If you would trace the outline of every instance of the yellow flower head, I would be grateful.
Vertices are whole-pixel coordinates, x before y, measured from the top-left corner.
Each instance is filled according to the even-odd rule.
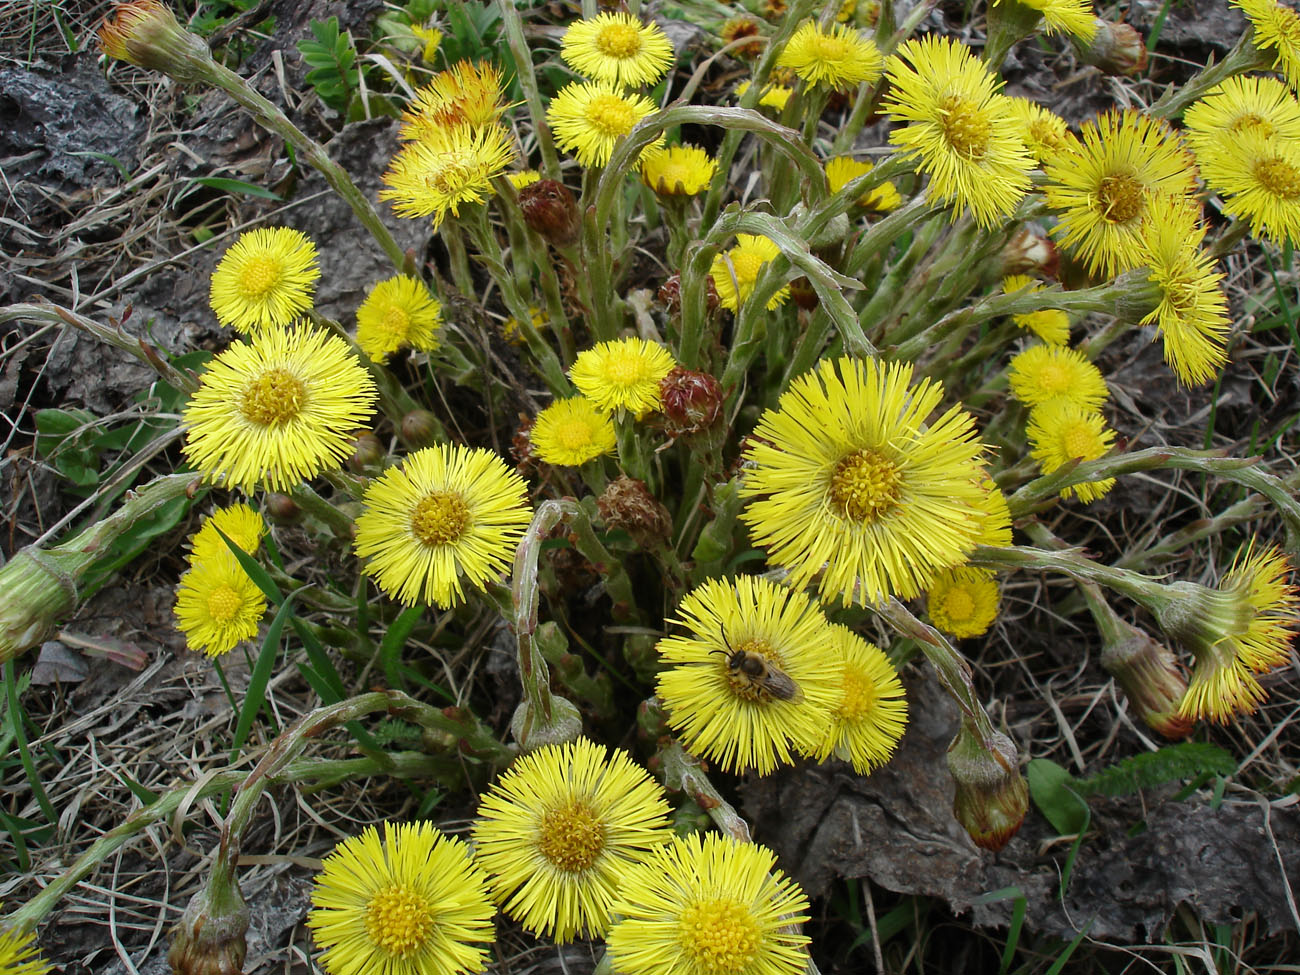
[[[641,175],[644,183],[661,196],[684,196],[698,194],[708,187],[716,172],[717,162],[702,149],[692,145],[680,145],[644,152],[641,161]]]
[[[1196,172],[1189,155],[1162,121],[1134,110],[1109,112],[1082,126],[1080,143],[1072,150],[1060,152],[1043,165],[1048,180],[1043,192],[1049,206],[1059,211],[1059,222],[1054,232],[1088,264],[1091,273],[1109,276],[1138,267],[1142,261],[1142,231],[1156,196],[1185,198],[1195,190]]]
[[[1021,135],[1032,156],[1040,163],[1058,153],[1073,148],[1076,143],[1074,136],[1069,132],[1066,122],[1048,109],[1029,99],[1020,97],[1009,97],[1009,105],[1012,114],[1021,127]]]
[[[210,303],[220,323],[247,335],[260,327],[287,324],[302,312],[311,307],[316,280],[320,277],[316,247],[301,231],[281,227],[257,229],[243,234],[224,254],[213,273],[210,288]]]
[[[579,396],[555,401],[539,412],[529,433],[529,437],[536,454],[544,463],[559,466],[577,466],[614,451],[616,443],[616,435],[611,413],[599,411],[587,397]]]
[[[375,362],[383,363],[400,348],[407,346],[423,351],[431,351],[437,348],[442,320],[441,304],[418,278],[403,275],[388,279],[374,286],[357,311],[357,343],[363,352]]]
[[[774,108],[779,111],[783,110],[793,94],[793,89],[787,86],[777,84],[767,86],[762,92],[757,105]],[[742,82],[736,87],[735,94],[737,99],[741,99],[749,89],[751,83],[747,80]]]
[[[940,573],[931,585],[927,594],[927,611],[933,624],[939,629],[959,639],[981,636],[988,631],[997,616],[1000,594],[999,586],[992,570],[973,568],[961,568]]]
[[[246,504],[239,503],[218,510],[205,520],[199,531],[195,533],[191,541],[192,550],[189,559],[190,565],[194,566],[216,555],[229,552],[229,547],[218,532],[223,533],[241,549],[250,555],[256,552],[266,531],[266,525],[261,515]]]
[[[689,629],[692,635],[666,637],[656,646],[666,668],[657,678],[656,692],[669,713],[669,725],[682,736],[685,747],[729,771],[768,774],[780,764],[792,762],[794,754],[812,755],[824,739],[835,694],[832,674],[834,662],[829,625],[817,605],[803,593],[759,577],[742,576],[730,581],[711,579],[687,595],[679,605],[677,623]]]
[[[573,385],[600,410],[611,413],[626,410],[638,419],[661,407],[660,382],[674,368],[675,362],[670,352],[662,346],[640,338],[630,338],[603,343],[579,353],[569,373]]]
[[[781,253],[778,245],[768,237],[760,235],[737,234],[737,245],[724,254],[715,255],[710,272],[722,306],[734,312],[749,298],[764,266]],[[770,310],[782,306],[790,294],[789,285],[784,285],[768,300],[766,307]]]
[[[838,192],[854,179],[871,172],[874,167],[870,162],[853,160],[849,157],[836,157],[826,162],[825,170],[831,194]],[[859,205],[878,212],[888,212],[898,208],[902,201],[896,186],[891,181],[886,181],[860,195],[856,201]]]
[[[601,937],[609,927],[611,906],[627,872],[670,839],[669,808],[660,786],[625,753],[581,739],[561,745],[549,745],[521,757],[495,782],[481,802],[473,831],[476,861],[488,872],[491,893],[507,914],[531,932],[563,944],[577,937]]]
[[[496,454],[486,449],[444,444],[415,451],[399,466],[388,469],[368,486],[363,497],[364,511],[356,520],[355,551],[367,561],[364,570],[386,594],[409,606],[422,601],[445,609],[464,601],[464,582],[479,590],[502,573],[513,559],[517,545],[531,518],[525,483]]]
[[[1065,399],[1057,399],[1031,410],[1026,436],[1031,448],[1031,456],[1039,462],[1045,474],[1050,474],[1063,465],[1074,460],[1088,461],[1100,458],[1110,451],[1114,443],[1115,433],[1107,427],[1103,417]],[[1061,491],[1061,497],[1077,496],[1083,502],[1093,502],[1108,493],[1114,484],[1114,477],[1068,486]]]
[[[248,492],[261,485],[280,492],[339,464],[352,453],[352,434],[370,420],[377,394],[374,382],[344,340],[304,326],[265,328],[254,334],[250,342],[233,345],[210,362],[183,414],[188,431],[182,452],[209,482],[224,476],[225,486]]]
[[[386,188],[379,190],[378,199],[393,201],[397,216],[414,218],[432,216],[434,229],[438,228],[449,212],[459,217],[459,206],[464,203],[483,203],[493,192],[491,180],[504,172],[514,159],[515,153],[510,134],[498,124],[478,128],[463,125],[453,128],[433,128],[400,150],[382,178]]]
[[[441,31],[436,28],[429,28],[416,24],[411,24],[411,30],[413,35],[422,41],[421,59],[430,64],[434,62],[443,36]]]
[[[987,227],[1011,213],[1030,187],[1029,172],[1035,167],[1005,96],[996,93],[1001,83],[965,46],[950,39],[929,35],[903,43],[886,64],[891,86],[883,107],[898,121],[912,123],[891,132],[891,143],[918,160],[918,170],[929,175],[931,196],[958,208],[968,207],[979,225]]]
[[[516,190],[524,189],[523,188],[539,181],[541,177],[540,171],[533,169],[526,169],[520,171],[506,174],[507,178]]]
[[[1281,246],[1288,242],[1300,244],[1300,144],[1279,136],[1267,136],[1257,129],[1244,129],[1233,138],[1221,140],[1219,149],[1202,157],[1201,171],[1208,186],[1222,195],[1224,213],[1250,221],[1252,234],[1268,238]]]
[[[1276,55],[1273,68],[1282,72],[1293,89],[1300,89],[1300,13],[1274,0],[1233,0],[1233,4],[1242,10],[1251,23],[1253,31],[1253,45],[1260,50],[1276,50]]]
[[[1254,131],[1267,138],[1275,138],[1287,142],[1300,142],[1300,104],[1290,89],[1277,79],[1260,76],[1237,76],[1227,79],[1187,109],[1183,115],[1184,137],[1203,169],[1208,160],[1213,168],[1213,157],[1229,145],[1244,131]]]
[[[1093,12],[1092,0],[993,0],[994,5],[1001,3],[1019,4],[1041,13],[1046,33],[1051,34],[1063,32],[1084,42],[1090,41],[1096,33],[1096,18]]]
[[[822,84],[835,89],[844,90],[865,82],[873,82],[881,76],[883,57],[874,42],[854,28],[838,23],[824,29],[813,19],[802,24],[793,34],[778,58],[776,65],[792,69],[796,75],[810,85]]]
[[[1142,324],[1154,324],[1163,338],[1164,359],[1186,385],[1206,382],[1213,378],[1227,361],[1225,345],[1230,326],[1227,314],[1227,302],[1219,284],[1224,275],[1213,270],[1213,260],[1200,246],[1206,231],[1193,207],[1161,201],[1155,205],[1143,238],[1145,261],[1150,270],[1150,279],[1160,287],[1160,305],[1142,320]]]
[[[26,931],[20,928],[0,930],[0,972],[4,975],[44,975],[52,967],[40,957],[34,931]]]
[[[547,118],[560,148],[566,151],[573,151],[579,163],[585,167],[603,166],[608,162],[618,141],[624,137],[643,119],[655,111],[655,104],[644,95],[624,93],[612,82],[570,83],[556,95],[547,109]]]
[[[423,975],[432,972],[460,975],[484,971],[494,934],[492,920],[495,910],[489,899],[484,874],[473,861],[463,840],[446,836],[430,823],[395,824],[384,822],[382,839],[374,825],[341,843],[326,857],[311,893],[313,907],[306,921],[316,943],[325,949],[320,962],[329,975]]]
[[[259,625],[267,609],[267,598],[244,570],[230,550],[218,551],[213,549],[203,553],[181,577],[175,608],[176,626],[184,633],[188,648],[214,657],[227,653],[242,641],[256,637]],[[225,546],[218,535],[215,540]]]
[[[622,975],[800,975],[808,968],[807,937],[797,929],[808,920],[809,903],[798,885],[776,868],[775,856],[766,848],[719,835],[694,833],[653,851],[645,860],[629,868],[613,910],[619,918],[606,938],[614,969]]]
[[[1070,322],[1068,313],[1059,309],[1041,309],[1037,311],[1013,315],[1013,320],[1018,327],[1032,332],[1048,345],[1064,345],[1069,342]],[[1012,294],[1028,286],[1030,294],[1044,290],[1044,285],[1026,275],[1009,275],[1003,279],[1002,287],[1005,294]]]
[[[618,86],[631,87],[653,84],[661,78],[672,63],[673,53],[672,45],[661,28],[655,23],[644,24],[627,12],[601,13],[592,19],[579,20],[570,25],[563,36],[561,54],[565,62],[585,77]]]
[[[1089,412],[1096,412],[1108,398],[1109,390],[1101,372],[1081,351],[1061,346],[1037,344],[1030,346],[1012,358],[1008,371],[1008,380],[1013,397],[1028,406],[1035,407],[1057,401],[1069,402]]]
[[[403,113],[399,137],[406,140],[421,140],[433,137],[438,129],[454,130],[465,127],[475,130],[495,126],[507,107],[503,100],[502,71],[488,62],[459,61],[448,70],[438,72],[429,84],[419,89]]]
[[[518,346],[525,344],[526,340],[521,324],[515,317],[511,316],[504,320],[501,325],[501,332],[503,337],[509,344]],[[530,315],[528,326],[534,330],[540,330],[548,324],[548,317],[541,309],[535,306],[529,306]]]
[[[957,406],[930,420],[943,398],[943,385],[926,379],[912,387],[912,365],[845,358],[822,361],[817,368],[793,381],[776,408],[761,414],[749,449],[742,495],[752,499],[741,515],[755,543],[768,549],[768,561],[789,570],[791,585],[802,586],[816,579],[822,599],[874,603],[891,594],[910,599],[920,593],[939,570],[963,563],[977,541],[987,514],[982,452],[971,415]]]
[[[835,696],[829,733],[814,756],[821,762],[833,755],[851,763],[857,773],[865,775],[889,760],[905,730],[908,713],[907,701],[896,671],[882,650],[845,626],[831,624],[832,644],[837,659],[834,682]]]
[[[1236,714],[1253,712],[1266,695],[1252,674],[1264,673],[1286,662],[1296,628],[1296,614],[1300,605],[1295,588],[1289,583],[1290,566],[1286,558],[1272,546],[1256,553],[1253,542],[1242,550],[1216,590],[1185,581],[1166,586],[1174,597],[1155,612],[1162,628],[1193,654],[1195,661],[1189,686],[1179,711],[1180,717],[1225,723]]]

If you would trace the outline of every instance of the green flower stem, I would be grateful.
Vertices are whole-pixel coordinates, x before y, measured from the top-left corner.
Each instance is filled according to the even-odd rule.
[[[871,260],[883,257],[895,240],[910,230],[916,229],[917,234],[925,236],[931,243],[946,223],[936,216],[942,209],[925,200],[923,196],[917,196],[872,225],[860,238],[844,264],[844,273],[850,277],[858,277]],[[933,227],[927,227],[925,222],[934,216]],[[877,170],[873,169],[863,180],[869,179]]]
[[[1000,570],[1015,569],[1059,573],[1074,579],[1101,585],[1137,602],[1155,614],[1173,598],[1159,582],[1132,571],[1104,565],[1086,558],[1077,550],[1050,550],[1025,546],[998,548],[979,546],[971,553],[970,566]]]
[[[798,342],[780,380],[780,388],[784,390],[793,378],[800,376],[811,369],[818,359],[832,330],[830,317],[819,306],[811,316],[808,325],[799,336]]]
[[[676,739],[671,739],[658,753],[662,763],[662,776],[665,788],[671,791],[682,791],[693,800],[708,814],[720,831],[739,842],[752,843],[752,837],[747,823],[711,783],[698,759],[688,753]]]
[[[624,410],[615,417],[618,463],[623,473],[630,477],[645,482],[654,495],[653,476],[644,438],[640,436],[636,420]]]
[[[867,118],[875,111],[884,89],[881,81],[873,83],[865,82],[860,84],[854,96],[850,113],[843,126],[837,133],[832,143],[830,158],[847,153],[852,150]]]
[[[613,615],[619,622],[640,621],[642,616],[638,608],[635,589],[621,559],[609,552],[596,534],[594,524],[599,517],[595,498],[588,497],[573,505],[573,511],[568,520],[574,542],[579,552],[590,562],[601,577],[602,585],[613,604]]]
[[[982,370],[992,362],[998,364],[994,356],[1013,342],[1021,330],[1013,322],[1007,321],[991,327],[965,354],[958,358],[959,347],[971,330],[971,326],[955,331],[945,338],[943,346],[933,355],[931,360],[936,378],[941,378],[949,388],[957,388],[956,384],[963,384],[979,378]]]
[[[179,808],[238,787],[247,777],[247,771],[225,770],[206,776],[199,782],[170,789],[148,805],[134,811],[122,822],[96,839],[68,868],[52,880],[21,907],[2,919],[6,927],[31,929],[47,916],[65,894],[135,836],[153,826],[171,819]],[[383,774],[412,779],[424,779],[436,774],[436,757],[417,752],[386,753],[389,762],[386,767],[373,757],[342,759],[296,759],[269,778],[272,785],[288,784],[301,786],[305,792],[331,787],[347,781]]]
[[[318,170],[331,188],[352,210],[360,222],[371,234],[400,273],[414,273],[410,261],[369,201],[352,181],[344,169],[330,159],[325,149],[298,129],[279,108],[262,96],[241,76],[215,61],[211,64],[209,82],[228,95],[252,115],[255,121],[267,130],[280,137],[294,149],[296,156]]]
[[[18,303],[0,307],[0,324],[16,321],[28,321],[59,326],[70,325],[113,347],[123,350],[153,369],[161,379],[183,393],[191,394],[197,390],[198,384],[192,373],[183,373],[167,362],[151,344],[124,331],[120,324],[113,327],[104,326],[71,310],[52,303],[43,298],[37,298],[34,303]]]
[[[998,751],[992,744],[997,733],[991,720],[981,704],[973,683],[972,674],[969,664],[944,636],[931,626],[920,621],[896,598],[890,597],[879,605],[870,608],[900,634],[915,641],[931,664],[942,686],[958,705],[967,720],[973,727],[991,754],[998,755]]]
[[[1158,118],[1173,119],[1181,116],[1186,107],[1229,78],[1252,71],[1267,71],[1275,64],[1273,56],[1255,47],[1253,43],[1253,32],[1248,28],[1234,47],[1220,62],[1206,67],[1180,88],[1169,90],[1146,110],[1147,114]]]
[[[350,541],[355,533],[355,527],[352,517],[322,497],[308,484],[304,482],[296,486],[288,492],[289,497],[306,514],[322,522],[339,540]]]
[[[514,3],[501,3],[496,6],[501,16],[506,38],[516,70],[516,75],[533,123],[533,131],[542,159],[541,171],[546,178],[559,180],[561,176],[559,160],[552,139],[533,66],[531,50],[525,38],[518,9]]]
[[[441,231],[443,241],[448,250],[452,281],[457,291],[467,300],[473,300],[478,292],[473,280],[463,234],[458,219],[453,218],[444,221]]]
[[[879,45],[883,54],[889,55],[923,23],[938,4],[938,0],[924,0],[912,8],[903,22],[889,37],[885,43]],[[882,7],[882,17],[880,23],[880,28],[885,30],[886,21],[884,17]]]
[[[713,517],[700,531],[698,539],[691,550],[691,557],[694,564],[690,580],[693,585],[698,585],[710,578],[721,576],[731,559],[737,520],[743,504],[737,478],[715,487],[711,508]],[[684,525],[677,535],[684,541],[693,536],[693,522],[699,515],[699,507],[688,510]]]
[[[530,234],[528,242],[533,262],[540,270],[540,282],[547,316],[552,330],[555,334],[560,348],[561,365],[571,365],[576,356],[572,327],[567,314],[555,265],[550,256],[546,243],[534,234]]]
[[[1216,261],[1221,260],[1234,250],[1239,243],[1250,233],[1250,223],[1239,217],[1233,217],[1227,229],[1222,232],[1212,243],[1208,250],[1209,255]]]
[[[1003,0],[999,3],[991,3],[988,8],[986,20],[986,40],[982,56],[987,69],[995,75],[999,74],[1008,53],[1015,44],[1031,36],[1042,21],[1042,12],[1015,0]]]

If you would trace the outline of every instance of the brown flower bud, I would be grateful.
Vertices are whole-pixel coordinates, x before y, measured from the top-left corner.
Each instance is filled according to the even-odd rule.
[[[622,475],[610,483],[596,502],[601,516],[609,528],[626,530],[638,545],[645,548],[652,544],[666,544],[672,529],[671,517],[665,506],[652,496],[642,481]]]
[[[181,919],[172,931],[172,943],[168,953],[168,962],[176,975],[241,975],[246,951],[245,935],[249,925],[249,912],[236,883],[232,880],[224,886],[220,897],[213,897],[211,887],[203,889],[191,899]]]
[[[681,313],[681,282],[679,274],[674,274],[668,278],[658,290],[657,297],[668,316],[676,318]],[[706,313],[711,315],[716,311],[720,303],[713,277],[709,274],[705,280]]]
[[[817,307],[819,299],[809,280],[806,276],[801,276],[790,281],[789,285],[791,298],[797,307],[810,312]]]
[[[186,84],[209,80],[214,64],[205,41],[182,28],[169,8],[158,0],[133,0],[117,4],[98,30],[100,48],[106,55],[142,67],[163,72]]]
[[[1075,42],[1080,59],[1110,75],[1131,76],[1145,69],[1148,57],[1147,49],[1142,37],[1135,28],[1126,23],[1114,23],[1096,18],[1096,32],[1090,42]]]
[[[956,786],[953,804],[953,814],[977,846],[994,852],[1003,848],[1020,827],[1028,810],[1029,795],[1027,782],[1018,770],[1016,748],[1007,736],[995,732],[989,749],[973,726],[964,721],[948,752],[947,762]]]
[[[289,495],[278,492],[272,492],[265,495],[266,512],[272,521],[283,524],[295,523],[301,517],[301,509]]]
[[[1055,279],[1059,268],[1059,252],[1048,235],[1035,225],[1027,225],[1021,227],[1006,244],[1001,255],[1002,262],[1001,277],[1016,275],[1027,275],[1039,278]]]
[[[698,433],[711,427],[720,417],[724,401],[723,391],[718,380],[710,374],[676,366],[660,381],[661,407],[669,434],[673,436]]]
[[[444,435],[443,427],[434,414],[427,410],[417,409],[406,414],[401,421],[399,432],[404,443],[413,448],[428,446]]]
[[[1126,624],[1127,637],[1108,643],[1103,649],[1100,660],[1102,667],[1117,680],[1134,710],[1148,726],[1165,737],[1174,740],[1187,739],[1193,728],[1193,721],[1179,714],[1180,705],[1188,687],[1185,672],[1172,651],[1143,631]]]
[[[560,182],[548,179],[541,179],[519,190],[519,203],[525,224],[549,242],[557,246],[567,246],[577,242],[581,232],[581,218],[576,201],[571,191]]]
[[[355,473],[360,474],[376,468],[381,465],[385,455],[383,446],[374,434],[366,432],[358,435],[354,441],[352,454],[347,461],[348,468]]]
[[[532,418],[525,414],[519,413],[519,425],[512,438],[510,451],[517,469],[521,476],[527,476],[537,470],[540,462],[535,453],[530,434],[534,422]]]

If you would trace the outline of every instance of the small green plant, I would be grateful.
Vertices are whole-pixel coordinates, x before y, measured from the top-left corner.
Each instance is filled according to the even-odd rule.
[[[333,16],[324,21],[313,20],[309,25],[315,40],[305,39],[296,43],[305,63],[313,69],[306,74],[306,80],[326,104],[342,113],[346,110],[348,103],[360,82],[360,69],[357,65],[357,52],[349,34],[340,32],[338,18]]]

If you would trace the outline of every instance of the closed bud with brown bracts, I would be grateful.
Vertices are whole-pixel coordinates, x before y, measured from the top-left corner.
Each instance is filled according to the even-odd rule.
[[[542,179],[522,188],[519,192],[519,205],[526,225],[554,246],[570,246],[577,241],[581,232],[581,216],[575,199],[571,191],[559,181]]]
[[[1127,635],[1106,644],[1100,658],[1101,666],[1117,680],[1133,709],[1146,724],[1166,738],[1178,740],[1188,737],[1193,729],[1193,720],[1179,714],[1180,706],[1188,687],[1185,671],[1172,651],[1143,631],[1125,624]]]
[[[427,446],[435,442],[442,430],[442,426],[434,415],[430,411],[419,409],[406,413],[401,422],[399,432],[403,442],[409,447],[416,448]]]
[[[666,420],[667,432],[674,437],[701,432],[712,427],[721,415],[724,399],[720,383],[715,377],[709,374],[676,366],[660,381],[661,408]]]
[[[1016,232],[1004,247],[1001,255],[1002,265],[1000,276],[1004,278],[1013,275],[1027,275],[1042,279],[1055,279],[1059,268],[1059,254],[1055,245],[1044,231],[1033,225],[1024,225]]]
[[[628,532],[641,548],[645,548],[666,543],[672,530],[671,516],[665,507],[650,494],[644,482],[622,475],[610,483],[597,501],[598,509],[606,525],[612,529],[622,529]]]
[[[1027,782],[1018,770],[1016,748],[1007,736],[994,732],[988,748],[974,727],[964,720],[961,729],[949,748],[947,762],[956,786],[953,804],[953,814],[977,846],[992,851],[1001,850],[1020,827],[1028,810],[1029,795]]]
[[[384,449],[378,438],[373,433],[362,433],[355,438],[353,452],[347,461],[348,468],[358,474],[367,473],[381,466],[385,455]]]
[[[1119,76],[1131,76],[1145,69],[1148,58],[1147,48],[1142,37],[1135,28],[1126,23],[1114,23],[1098,18],[1096,22],[1096,32],[1090,42],[1076,42],[1076,48],[1081,60],[1098,68],[1107,74]]]
[[[664,308],[667,315],[674,318],[681,314],[681,288],[680,275],[674,274],[667,279],[657,292],[657,298]],[[705,280],[706,312],[711,316],[719,306],[719,298],[713,279],[710,274]]]
[[[141,67],[160,71],[184,83],[194,83],[206,81],[214,64],[205,41],[182,28],[169,8],[158,0],[134,0],[115,6],[98,31],[100,49],[108,56]]]
[[[191,899],[181,919],[173,930],[172,941],[167,958],[173,972],[177,975],[241,975],[246,952],[246,933],[249,926],[249,912],[237,885],[232,881],[225,885],[220,898],[213,898],[211,888],[203,889]]]

